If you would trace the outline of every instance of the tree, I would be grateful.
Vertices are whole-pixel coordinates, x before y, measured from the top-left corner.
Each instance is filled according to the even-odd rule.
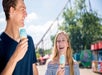
[[[98,17],[97,13],[93,13],[87,12],[83,14],[80,18],[80,20],[81,20],[83,25],[82,28],[82,37],[84,49],[86,49],[84,48],[90,49],[90,45],[93,41],[94,42],[98,40],[101,40],[102,38],[102,29],[101,31],[102,27],[101,22],[101,18]]]
[[[87,11],[86,4],[85,5],[85,0],[76,0],[75,3],[74,7],[70,9],[67,9],[63,14],[64,21],[63,24],[58,28],[61,30],[65,30],[68,34],[69,32],[71,40],[72,48],[75,50],[79,50],[90,49],[90,44],[98,40],[101,40],[102,38],[102,26],[101,21],[102,23],[102,18],[99,17],[97,13],[98,12],[92,11],[94,12]]]

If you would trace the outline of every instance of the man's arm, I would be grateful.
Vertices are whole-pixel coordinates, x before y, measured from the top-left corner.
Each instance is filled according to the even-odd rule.
[[[0,75],[12,75],[13,72],[18,61],[20,61],[24,56],[28,48],[28,39],[25,39],[21,41],[16,48],[15,52],[13,54],[9,60],[6,66]]]
[[[15,60],[13,56],[12,56],[7,64],[5,68],[0,75],[12,75],[13,72],[15,68],[17,62]]]
[[[36,64],[34,62],[33,67],[33,73],[34,75],[38,75],[38,70]]]

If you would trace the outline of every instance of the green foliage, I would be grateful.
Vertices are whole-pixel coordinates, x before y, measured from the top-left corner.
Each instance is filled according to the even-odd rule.
[[[37,51],[36,54],[37,60],[40,56],[40,55]]]
[[[44,50],[40,48],[36,51],[36,55],[38,59],[40,56],[43,56],[47,54],[51,54],[52,50],[51,52],[51,49]]]
[[[70,33],[70,38],[72,47],[75,51],[77,50],[81,50],[90,49],[90,47],[91,43],[92,43],[98,40],[102,40],[102,18],[99,17],[97,12],[94,11],[92,12],[87,11],[86,7],[87,7],[85,3],[85,0],[76,0],[73,9],[68,9],[63,13],[63,17],[64,19],[63,23],[59,28],[59,30],[63,30],[67,32],[68,33]]]
[[[52,52],[52,50],[50,49],[46,50],[44,50],[44,54],[46,55],[47,54],[51,54]]]
[[[54,46],[54,42],[55,36],[53,34],[50,38],[53,44],[52,46]]]

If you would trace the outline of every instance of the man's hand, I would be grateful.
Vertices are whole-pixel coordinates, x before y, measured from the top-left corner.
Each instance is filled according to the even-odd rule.
[[[26,38],[24,39],[22,39],[19,44],[18,44],[14,53],[14,58],[15,58],[17,62],[22,59],[27,51],[28,47],[28,39]]]

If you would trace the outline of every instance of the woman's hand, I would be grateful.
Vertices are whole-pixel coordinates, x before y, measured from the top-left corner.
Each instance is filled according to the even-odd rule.
[[[56,75],[64,75],[65,73],[65,69],[60,67],[57,69]]]

